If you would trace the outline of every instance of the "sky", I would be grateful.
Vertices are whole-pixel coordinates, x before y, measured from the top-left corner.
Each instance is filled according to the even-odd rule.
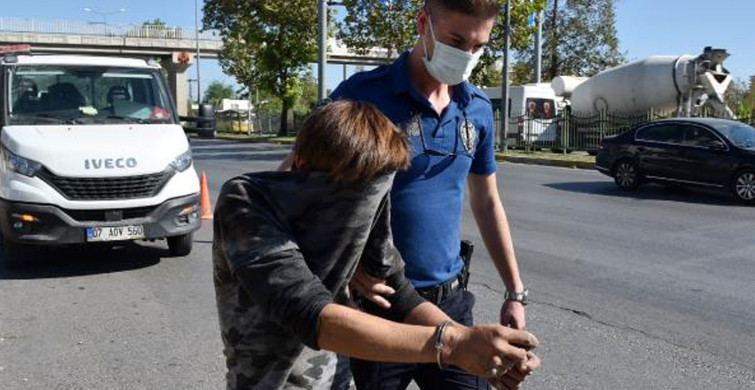
[[[676,55],[686,54],[697,55],[707,46],[727,49],[731,56],[724,64],[736,79],[749,80],[750,76],[755,75],[755,31],[752,26],[755,22],[755,0],[644,0],[616,0],[617,30],[621,49],[630,60],[639,59],[655,54]],[[27,1],[0,0],[0,17],[16,17],[40,19],[64,19],[97,22],[103,22],[102,12],[107,14],[107,22],[113,24],[141,23],[158,17],[171,26],[193,27],[195,22],[195,1],[199,1],[200,7],[204,0],[34,0]],[[214,80],[235,85],[234,77],[223,74],[216,60],[201,61],[200,67],[203,89]],[[343,78],[343,66],[330,64],[326,69],[327,89],[333,89]],[[346,70],[347,76],[353,75],[356,69],[350,66]],[[196,77],[196,71],[193,66],[189,71],[191,79]],[[99,13],[85,12],[83,8],[89,8]],[[314,64],[312,73],[317,74]],[[123,8],[126,12],[116,12]]]

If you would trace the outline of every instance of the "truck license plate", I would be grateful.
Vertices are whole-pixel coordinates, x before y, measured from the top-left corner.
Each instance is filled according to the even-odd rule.
[[[131,225],[129,226],[105,227],[91,227],[86,229],[88,242],[109,241],[136,240],[145,238],[144,231],[144,227],[141,225]]]

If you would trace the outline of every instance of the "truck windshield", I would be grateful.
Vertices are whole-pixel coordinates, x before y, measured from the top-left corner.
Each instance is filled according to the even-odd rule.
[[[8,109],[10,125],[18,125],[91,124],[160,123],[174,123],[175,119],[172,113],[170,102],[158,70],[150,69],[118,68],[94,66],[29,65],[13,67],[9,71],[8,83],[9,89]]]

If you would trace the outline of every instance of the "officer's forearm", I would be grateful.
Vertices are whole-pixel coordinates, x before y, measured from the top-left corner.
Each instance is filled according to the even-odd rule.
[[[521,291],[524,287],[520,277],[512,239],[506,214],[498,194],[495,175],[484,176],[470,175],[469,180],[471,208],[485,244],[502,280],[509,291]]]
[[[430,326],[435,326],[445,321],[451,320],[450,317],[434,304],[427,302],[423,302],[408,313],[403,322],[407,324],[423,325]]]

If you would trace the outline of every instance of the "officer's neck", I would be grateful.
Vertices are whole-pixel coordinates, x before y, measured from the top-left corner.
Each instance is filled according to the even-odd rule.
[[[444,109],[449,105],[451,98],[453,89],[448,86],[437,81],[427,70],[422,60],[423,50],[419,47],[415,47],[410,54],[409,59],[409,71],[411,82],[418,92],[429,101],[437,113],[441,115]]]

